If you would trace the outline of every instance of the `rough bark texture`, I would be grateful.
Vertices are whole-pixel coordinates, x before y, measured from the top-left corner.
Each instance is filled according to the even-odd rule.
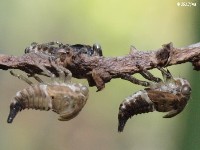
[[[149,70],[158,67],[165,67],[178,64],[189,62],[193,64],[195,70],[200,70],[200,42],[183,48],[175,48],[172,43],[163,45],[161,49],[150,51],[138,51],[135,47],[131,47],[130,53],[125,56],[116,57],[94,56],[90,56],[83,54],[77,54],[72,50],[65,54],[61,56],[56,62],[62,65],[68,69],[72,72],[73,77],[78,78],[84,78],[88,80],[90,86],[96,86],[99,90],[104,89],[105,83],[109,82],[112,78],[121,78],[125,74],[132,75],[136,73],[142,72],[144,70]],[[56,70],[52,67],[50,62],[48,58],[38,53],[28,53],[21,56],[11,56],[0,54],[0,69],[6,70],[9,69],[19,69],[27,73],[32,74],[42,74],[41,66],[43,66],[52,72],[57,74]]]

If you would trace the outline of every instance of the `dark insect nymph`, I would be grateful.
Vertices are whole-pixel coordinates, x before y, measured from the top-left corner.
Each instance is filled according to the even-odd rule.
[[[60,52],[64,53],[69,51],[70,49],[73,53],[80,54],[85,54],[89,56],[103,56],[101,46],[98,44],[93,44],[93,46],[80,44],[71,45],[67,44],[64,44],[60,42],[52,42],[39,44],[35,42],[33,42],[30,46],[25,49],[25,53],[32,53],[30,52],[36,53],[40,53],[45,54],[47,55],[56,57]]]
[[[187,103],[190,98],[191,91],[191,87],[189,82],[185,79],[181,78],[173,78],[169,71],[164,70],[163,68],[159,68],[162,73],[164,81],[160,81],[156,83],[148,83],[149,87],[148,87],[143,90],[141,90],[128,97],[120,104],[119,108],[118,121],[119,121],[118,126],[118,132],[122,132],[126,123],[128,119],[135,115],[145,113],[156,111],[161,112],[168,112],[167,114],[162,117],[165,118],[170,118],[175,116],[181,112],[183,110]]]

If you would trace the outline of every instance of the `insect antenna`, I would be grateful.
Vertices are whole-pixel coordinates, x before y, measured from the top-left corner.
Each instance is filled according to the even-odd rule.
[[[22,75],[15,74],[11,69],[10,74],[16,77],[21,80],[22,80],[28,84],[31,85],[33,85],[33,83],[28,79]]]

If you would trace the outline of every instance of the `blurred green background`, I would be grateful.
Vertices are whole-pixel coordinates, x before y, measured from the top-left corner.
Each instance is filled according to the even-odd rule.
[[[191,0],[198,6],[186,7],[177,6],[177,0],[155,0],[149,1],[145,0],[141,1],[125,0],[127,1],[113,0],[104,1],[96,0],[36,0],[12,0],[8,1],[0,1],[0,53],[16,55],[22,55],[25,48],[35,41],[40,43],[52,41],[56,40],[65,43],[73,44],[80,43],[86,44],[101,43],[105,56],[123,56],[128,54],[130,45],[133,45],[141,50],[159,49],[163,43],[173,42],[175,47],[183,47],[200,41],[200,19],[199,12],[200,2]],[[200,146],[200,96],[199,92],[200,86],[199,72],[193,71],[191,64],[183,64],[175,66],[169,67],[174,76],[179,76],[187,78],[191,82],[192,88],[192,97],[184,111],[176,117],[171,119],[162,119],[163,113],[157,112],[135,116],[128,121],[123,133],[117,133],[117,117],[119,104],[129,95],[144,88],[119,79],[112,80],[103,91],[97,93],[95,87],[90,88],[90,97],[86,105],[79,115],[73,120],[66,122],[61,122],[57,120],[57,115],[52,112],[45,112],[30,110],[25,110],[19,113],[12,124],[7,124],[6,121],[9,110],[10,101],[17,91],[27,87],[25,83],[11,76],[8,71],[0,71],[0,94],[1,98],[0,113],[0,149],[9,150],[63,150],[67,149],[74,150],[126,150],[179,150],[197,150]],[[161,77],[160,72],[155,70],[151,70],[154,75]],[[87,85],[87,80],[74,80],[77,82],[81,82]]]

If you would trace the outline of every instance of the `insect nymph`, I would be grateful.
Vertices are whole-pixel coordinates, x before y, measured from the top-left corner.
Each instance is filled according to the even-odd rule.
[[[60,115],[58,119],[62,121],[66,121],[71,119],[78,115],[78,114],[82,109],[86,102],[88,98],[89,91],[87,87],[79,83],[72,83],[71,80],[71,72],[68,70],[60,66],[54,66],[55,70],[56,68],[59,73],[59,76],[57,80],[56,79],[54,75],[52,75],[53,83],[47,84],[49,83],[44,83],[39,77],[35,76],[34,76],[37,81],[39,82],[38,84],[34,84],[29,80],[23,76],[22,75],[18,75],[11,72],[11,74],[21,79],[29,84],[30,84],[30,86],[18,92],[11,102],[10,107],[10,112],[7,121],[8,123],[12,123],[13,119],[14,119],[18,112],[24,109],[32,109],[47,110],[45,111],[52,110]]]
[[[159,112],[169,112],[162,118],[170,118],[175,116],[181,112],[183,110],[187,103],[190,97],[191,91],[191,87],[188,81],[182,78],[173,78],[169,71],[167,69],[167,71],[161,68],[160,70],[161,70],[164,80],[157,83],[150,83],[149,87],[139,91],[132,95],[128,97],[120,104],[118,118],[119,122],[118,127],[118,132],[122,132],[126,123],[128,119],[135,115],[143,113],[153,112],[155,110]]]
[[[98,44],[93,44],[93,46],[88,45],[78,44],[73,45],[65,44],[58,42],[51,42],[47,43],[39,44],[35,42],[33,42],[30,46],[25,49],[25,53],[40,53],[56,57],[60,52],[64,53],[63,52],[67,53],[70,49],[71,50],[75,53],[80,54],[85,54],[89,56],[103,56],[101,46]]]

